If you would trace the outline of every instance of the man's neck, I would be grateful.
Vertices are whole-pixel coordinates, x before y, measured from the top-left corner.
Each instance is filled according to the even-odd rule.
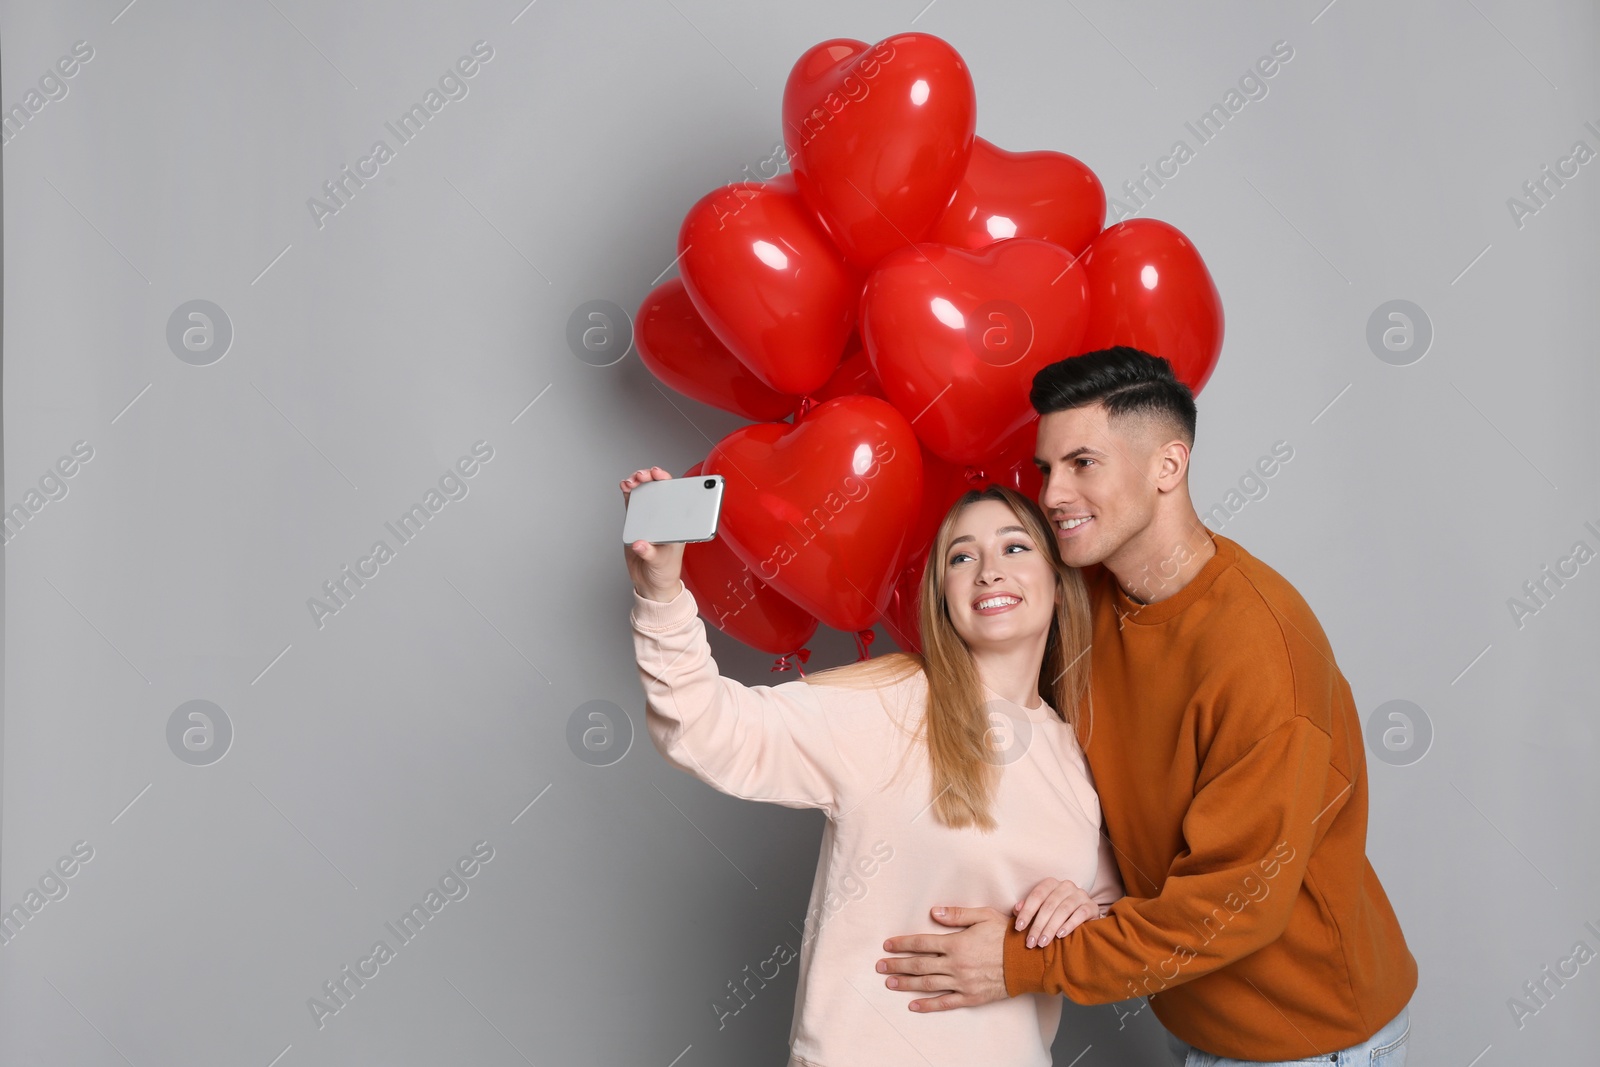
[[[1120,551],[1102,562],[1125,592],[1139,604],[1151,604],[1170,597],[1186,586],[1217,552],[1208,530],[1190,507],[1185,514],[1167,522],[1156,521],[1129,541]]]

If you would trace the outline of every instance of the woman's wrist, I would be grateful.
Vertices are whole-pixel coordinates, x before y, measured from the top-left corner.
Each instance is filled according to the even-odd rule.
[[[685,588],[680,579],[669,590],[648,589],[650,590],[640,589],[635,585],[635,592],[644,599],[665,603],[675,600],[680,592]]]

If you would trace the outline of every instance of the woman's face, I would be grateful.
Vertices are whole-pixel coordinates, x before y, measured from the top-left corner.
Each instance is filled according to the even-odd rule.
[[[1058,602],[1056,576],[1046,547],[1036,544],[1008,505],[998,500],[982,500],[965,507],[955,519],[951,546],[944,564],[944,590],[953,627],[969,648],[1001,645],[1047,633]]]

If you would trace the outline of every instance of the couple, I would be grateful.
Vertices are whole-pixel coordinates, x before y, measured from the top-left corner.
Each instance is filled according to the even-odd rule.
[[[923,656],[896,652],[777,685],[748,687],[719,675],[692,595],[679,581],[683,545],[636,542],[624,548],[635,594],[631,620],[652,741],[671,763],[730,795],[828,814],[800,955],[790,1067],[1049,1064],[1063,995],[1085,1005],[1147,998],[1180,1064],[1289,1063],[1403,1066],[1416,965],[1365,850],[1368,796],[1361,726],[1351,691],[1311,610],[1288,582],[1233,541],[1204,528],[1187,493],[1196,404],[1165,359],[1120,346],[1067,359],[1038,371],[1029,397],[1039,416],[1035,459],[1044,480],[1038,504],[998,484],[963,494],[937,529],[920,590]],[[623,493],[668,473],[653,467],[621,482]]]

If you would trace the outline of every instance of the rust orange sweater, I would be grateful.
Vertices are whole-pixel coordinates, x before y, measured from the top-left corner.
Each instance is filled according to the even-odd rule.
[[[1145,997],[1159,1020],[1179,1038],[1214,1055],[1253,1060],[1298,1059],[1347,1047],[1369,1037],[1405,1007],[1417,984],[1417,966],[1365,850],[1368,793],[1361,725],[1352,694],[1311,608],[1283,577],[1228,538],[1211,533],[1217,552],[1182,590],[1142,606],[1099,564],[1084,569],[1094,609],[1091,690],[1078,726],[1127,893],[1106,914],[1039,948],[1026,948],[1026,931],[1005,930],[1004,967],[1008,995],[1049,991],[1089,1005]]]

